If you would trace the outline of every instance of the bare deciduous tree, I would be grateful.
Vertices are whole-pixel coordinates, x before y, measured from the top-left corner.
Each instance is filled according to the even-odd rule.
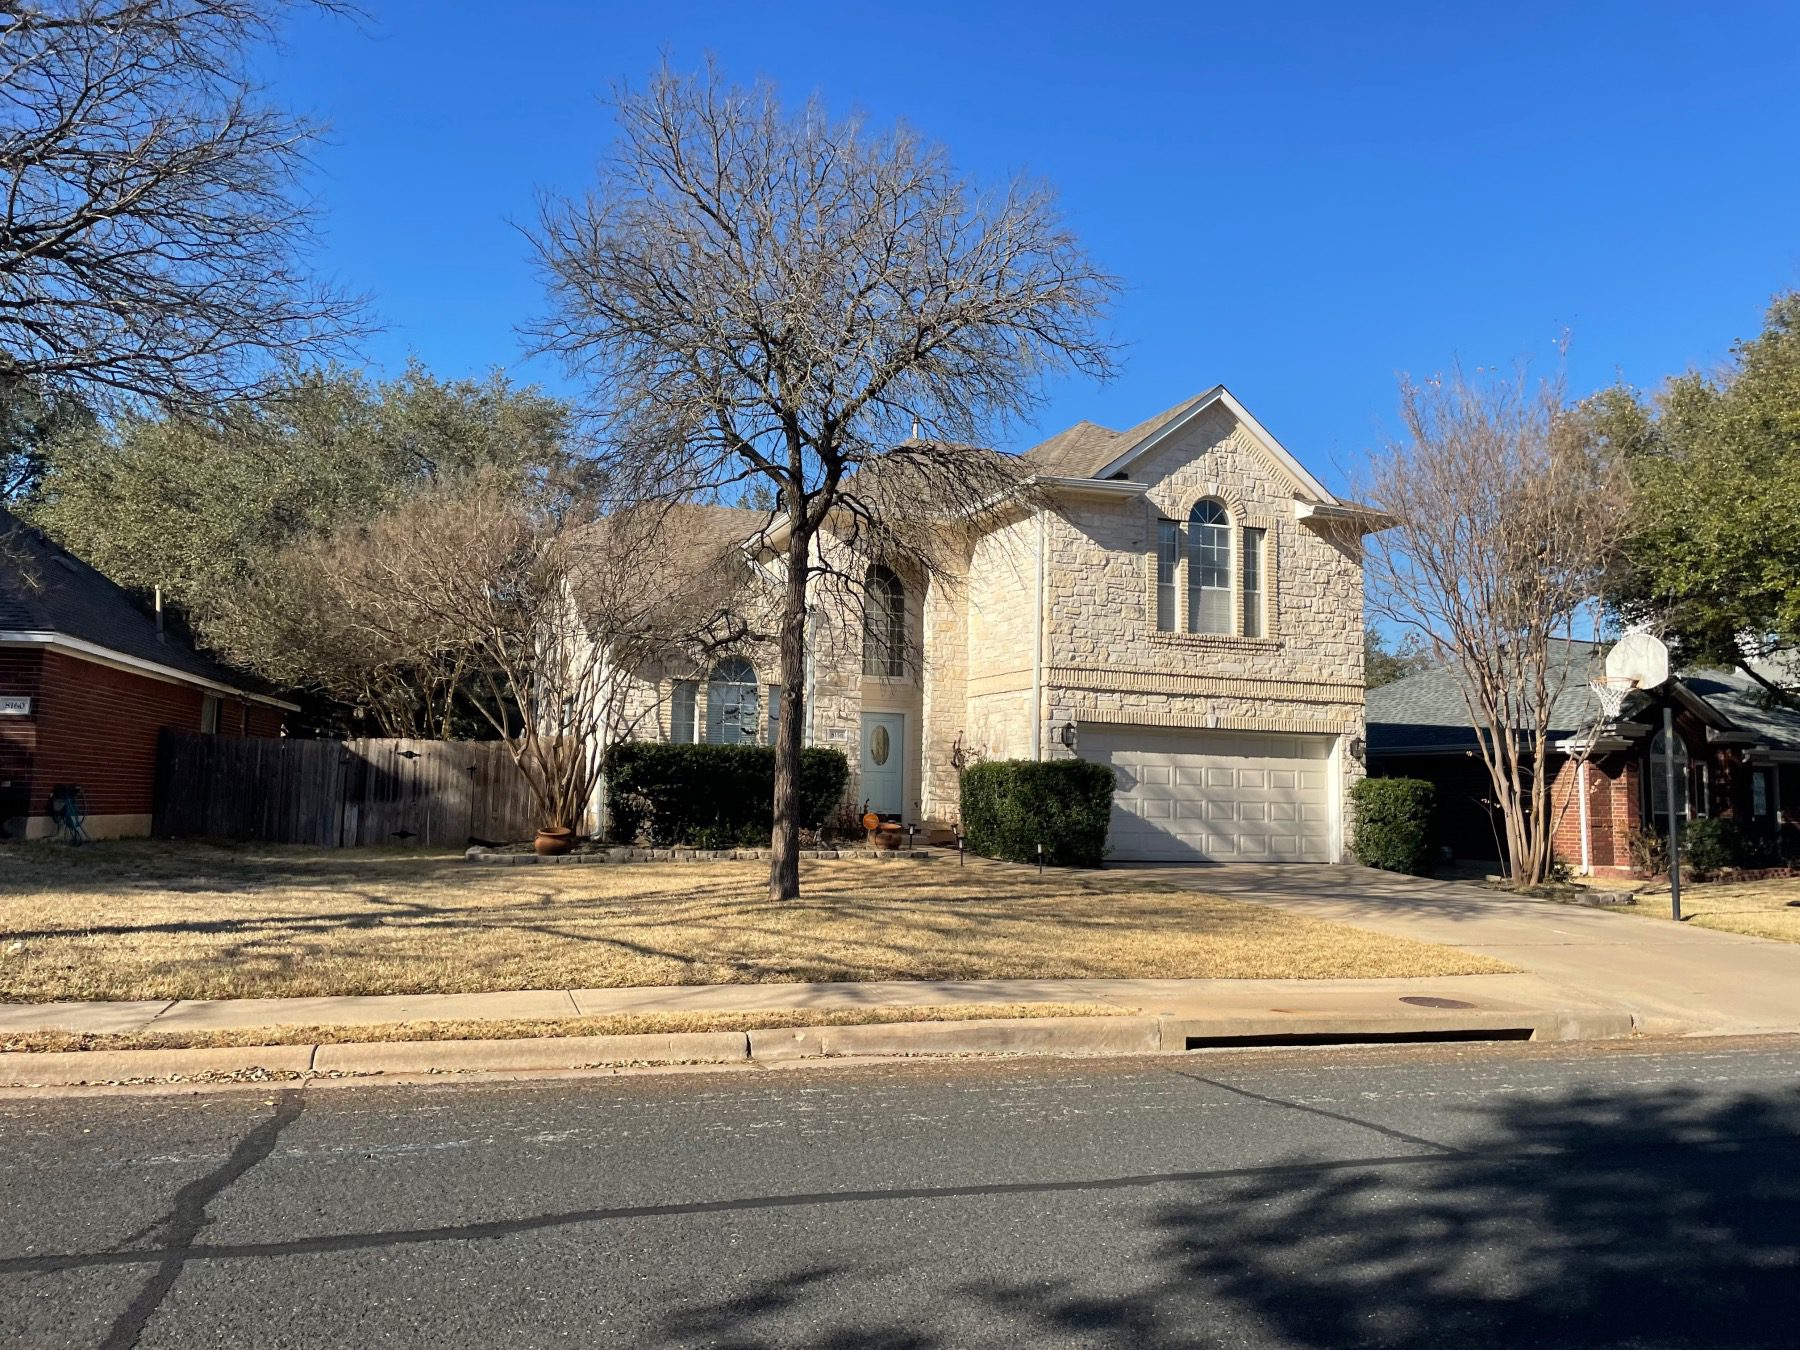
[[[12,0],[0,5],[0,177],[6,204],[0,219],[0,381],[25,382],[46,393],[72,390],[96,404],[120,398],[204,406],[259,386],[269,354],[327,353],[359,329],[358,302],[311,281],[304,267],[313,219],[295,181],[315,128],[263,101],[244,69],[250,48],[272,37],[289,0]]]
[[[985,193],[954,171],[945,152],[905,129],[875,133],[858,120],[831,121],[816,100],[790,115],[770,87],[732,88],[712,68],[692,79],[663,69],[644,91],[618,95],[619,143],[587,197],[544,201],[532,238],[552,303],[534,338],[591,383],[614,478],[646,495],[728,495],[761,484],[775,495],[766,534],[780,557],[782,595],[778,633],[781,692],[770,891],[777,900],[799,895],[797,797],[809,588],[821,574],[821,531],[852,539],[859,557],[931,562],[937,529],[1019,486],[1011,460],[975,447],[997,426],[1034,405],[1045,378],[1067,370],[1107,374],[1111,351],[1096,329],[1115,288],[1060,219],[1050,190],[1020,179]]]
[[[290,645],[280,652],[243,653],[271,676],[351,693],[367,688],[376,696],[396,671],[451,698],[460,694],[507,744],[537,800],[545,825],[577,829],[592,800],[600,772],[600,746],[627,736],[644,709],[636,673],[646,662],[680,652],[700,658],[745,636],[734,608],[743,594],[745,558],[734,548],[670,569],[663,509],[637,506],[601,516],[591,503],[544,485],[490,473],[436,485],[372,521],[293,548],[270,578],[265,603],[291,606]]]
[[[1373,612],[1423,639],[1436,661],[1453,666],[1504,823],[1510,876],[1517,885],[1538,884],[1551,872],[1556,823],[1548,765],[1558,696],[1596,672],[1570,657],[1574,638],[1595,619],[1600,583],[1623,538],[1627,502],[1625,477],[1580,415],[1566,407],[1562,381],[1458,371],[1423,382],[1401,381],[1401,405],[1407,436],[1372,457],[1363,494],[1398,523],[1371,539],[1366,562],[1367,593]]]

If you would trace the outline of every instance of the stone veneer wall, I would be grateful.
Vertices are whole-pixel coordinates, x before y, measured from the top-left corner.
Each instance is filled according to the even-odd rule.
[[[966,582],[935,579],[927,585],[921,609],[923,668],[921,704],[921,815],[926,821],[949,822],[960,817],[959,775],[953,761],[959,738],[967,749],[968,599]]]
[[[1033,753],[1033,720],[1040,715],[1032,706],[1033,675],[1038,637],[1037,575],[1040,516],[1031,516],[984,534],[973,551],[968,581],[965,743],[974,758],[1030,758]]]
[[[1066,754],[1054,735],[1061,723],[1086,721],[1255,731],[1324,733],[1340,736],[1339,769],[1346,792],[1364,768],[1348,751],[1349,738],[1364,735],[1361,547],[1354,536],[1311,528],[1294,517],[1296,483],[1227,412],[1218,408],[1131,470],[1132,477],[1153,484],[1144,497],[1125,502],[1070,500],[1048,518],[1044,727],[1046,755]],[[1234,636],[1157,632],[1155,625],[1155,553],[1159,518],[1185,522],[1194,503],[1205,496],[1223,501],[1232,519]],[[1245,526],[1265,529],[1265,637],[1242,637],[1241,534]],[[1185,552],[1178,578],[1179,621],[1185,622]]]

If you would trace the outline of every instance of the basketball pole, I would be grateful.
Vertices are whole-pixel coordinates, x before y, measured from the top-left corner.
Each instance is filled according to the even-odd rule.
[[[1676,758],[1672,706],[1665,703],[1663,715],[1666,752],[1665,761],[1669,823],[1669,868],[1672,920],[1681,922],[1679,830],[1679,819],[1684,801],[1676,796]]]

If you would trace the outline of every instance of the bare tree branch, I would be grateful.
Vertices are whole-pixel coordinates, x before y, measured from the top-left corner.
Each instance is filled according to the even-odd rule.
[[[1538,884],[1550,873],[1558,813],[1550,800],[1550,760],[1556,700],[1586,669],[1568,655],[1582,618],[1593,619],[1600,583],[1623,538],[1627,480],[1581,417],[1567,409],[1561,379],[1534,383],[1522,371],[1510,378],[1479,370],[1472,378],[1458,368],[1446,376],[1400,384],[1406,437],[1373,456],[1361,491],[1375,506],[1397,518],[1396,527],[1372,537],[1366,561],[1366,591],[1372,611],[1420,637],[1438,662],[1452,664],[1504,822],[1510,874],[1519,885]]]
[[[306,268],[314,217],[297,184],[317,128],[266,103],[244,69],[249,50],[274,38],[286,0],[7,0],[0,11],[0,381],[29,383],[46,392],[73,391],[97,405],[120,400],[203,406],[262,389],[272,374],[268,356],[331,356],[363,329],[360,301],[312,280]]]
[[[863,559],[945,569],[948,544],[976,511],[1021,487],[1014,461],[978,447],[993,429],[1034,407],[1046,378],[1069,371],[1107,375],[1113,349],[1096,331],[1117,283],[1094,265],[1059,215],[1050,189],[1021,179],[987,192],[955,173],[945,151],[904,128],[877,133],[856,118],[833,122],[816,100],[789,114],[769,86],[731,87],[713,67],[692,78],[663,68],[644,90],[618,93],[619,141],[587,197],[544,199],[530,236],[552,303],[531,338],[589,384],[616,489],[648,500],[718,495],[751,477],[767,482],[777,504],[766,535],[779,559],[781,696],[770,893],[780,900],[798,895],[797,786],[808,604],[822,576],[860,587],[858,569],[821,562],[823,532],[850,543]]]

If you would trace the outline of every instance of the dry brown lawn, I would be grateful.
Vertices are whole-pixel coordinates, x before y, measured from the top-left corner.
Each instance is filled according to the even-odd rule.
[[[1129,1015],[1129,1010],[1118,1005],[1044,1002],[1027,1003],[772,1009],[744,1012],[708,1012],[694,1011],[618,1014],[550,1019],[444,1020],[364,1025],[289,1025],[160,1032],[150,1031],[105,1034],[58,1031],[0,1032],[0,1053],[66,1051],[184,1049],[416,1041],[521,1039],[555,1037],[723,1032],[921,1022],[945,1022]]]
[[[1682,890],[1683,920],[1696,926],[1774,940],[1800,942],[1800,878],[1781,878],[1758,881],[1729,883],[1683,883]],[[1625,908],[1623,912],[1668,920],[1671,913],[1667,888],[1638,894],[1636,904]]]
[[[10,1002],[338,995],[771,982],[995,978],[1346,978],[1490,973],[1510,969],[1486,958],[1102,872],[1046,873],[937,859],[927,862],[818,861],[805,865],[801,901],[777,905],[766,898],[764,864],[750,863],[492,867],[415,853],[130,842],[82,847],[29,843],[0,848],[0,999]]]

